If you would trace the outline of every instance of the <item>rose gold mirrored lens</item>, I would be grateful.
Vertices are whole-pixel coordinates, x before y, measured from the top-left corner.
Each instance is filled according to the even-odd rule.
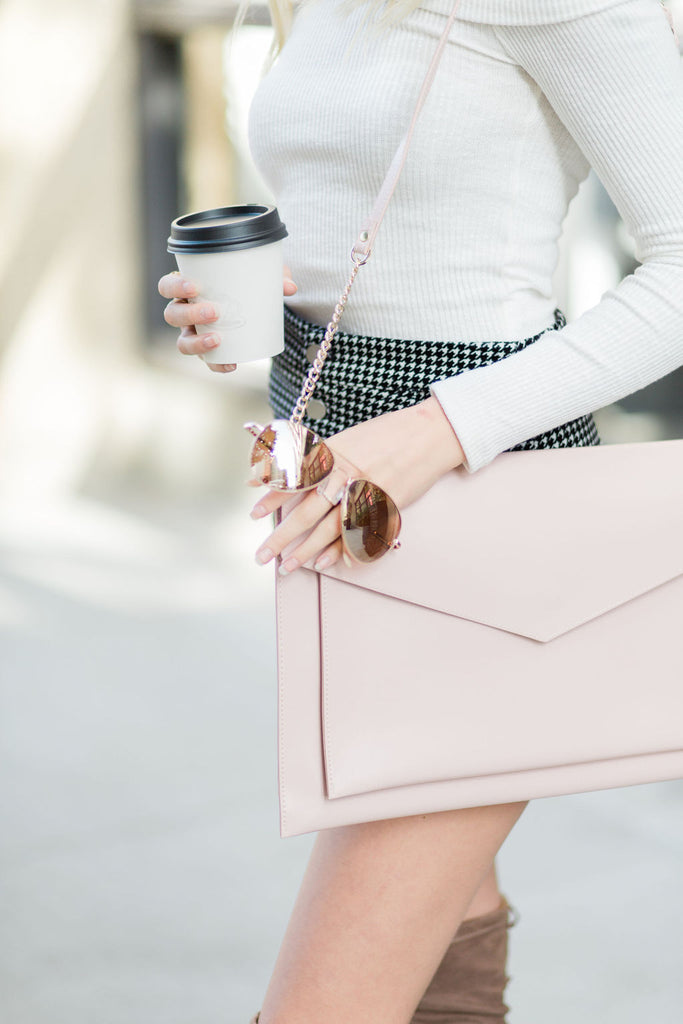
[[[401,521],[399,510],[391,498],[380,488],[367,480],[354,480],[349,483],[342,499],[342,540],[346,553],[354,560],[365,563],[376,560],[392,548],[400,531]]]
[[[258,433],[251,452],[251,478],[276,490],[291,491],[312,489],[328,476],[333,466],[333,453],[317,434],[299,424],[294,424],[287,420],[274,420]]]

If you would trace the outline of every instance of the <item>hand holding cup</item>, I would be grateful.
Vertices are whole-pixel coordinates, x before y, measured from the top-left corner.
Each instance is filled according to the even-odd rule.
[[[220,345],[220,338],[211,331],[211,325],[217,321],[217,311],[211,303],[199,299],[199,284],[186,278],[177,270],[162,277],[158,283],[158,289],[161,296],[170,300],[164,312],[164,319],[170,326],[180,329],[176,347],[182,354],[199,356],[213,372],[228,373],[236,369],[236,363],[216,363],[210,361],[211,351]],[[297,286],[292,278],[290,268],[285,264],[283,268],[283,297],[292,296],[297,290]],[[198,333],[196,325],[204,325],[210,333]]]
[[[287,232],[275,206],[253,203],[222,207],[183,215],[173,221],[166,249],[175,255],[179,273],[165,276],[158,284],[161,294],[174,300],[165,313],[166,322],[183,329],[179,342],[179,350],[198,355],[219,372],[230,372],[238,363],[257,361],[277,355],[284,349],[284,326],[280,282],[283,276],[282,245]],[[210,336],[204,346],[196,346],[196,336]]]

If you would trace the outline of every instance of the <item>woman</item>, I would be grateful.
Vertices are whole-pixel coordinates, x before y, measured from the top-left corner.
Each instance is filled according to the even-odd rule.
[[[305,423],[330,440],[341,481],[349,464],[383,487],[402,508],[419,497],[444,473],[462,464],[472,474],[509,449],[598,444],[592,411],[647,385],[683,364],[683,214],[679,184],[683,155],[683,80],[677,43],[660,0],[463,0],[433,85],[420,117],[406,165],[376,241],[372,259],[358,278]],[[494,857],[527,804],[519,802],[364,823],[319,833],[263,1005],[258,1024],[348,1024],[503,1020],[508,905],[497,886]],[[288,417],[347,275],[348,250],[370,208],[409,117],[432,53],[452,6],[452,1],[311,0],[297,11],[281,55],[260,84],[250,111],[250,146],[288,228],[285,294],[286,349],[272,364],[271,399],[276,415]],[[569,202],[592,164],[606,186],[636,242],[638,269],[569,326],[551,298],[558,237]],[[313,490],[258,548],[257,561],[267,563],[312,526],[311,535],[294,549],[280,571],[293,572],[304,563],[331,564],[340,557],[339,510]],[[168,322],[181,329],[179,349],[210,363],[211,336],[197,337],[194,325],[215,319],[214,311],[193,301],[194,285],[172,274],[160,281]],[[286,0],[270,0],[281,46],[289,24]],[[265,516],[282,505],[283,495],[271,491],[258,501],[253,516]]]

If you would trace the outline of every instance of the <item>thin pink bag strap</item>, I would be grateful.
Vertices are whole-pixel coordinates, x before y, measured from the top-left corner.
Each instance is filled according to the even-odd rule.
[[[405,162],[415,126],[426,97],[431,87],[441,55],[461,0],[456,0],[426,74],[413,114],[409,128],[400,142],[369,217],[362,227],[352,251],[359,256],[367,256],[369,253]],[[664,2],[660,0],[677,44],[679,45],[671,12]]]
[[[376,235],[405,163],[417,119],[430,89],[445,45],[461,0],[456,0],[443,31],[426,74],[415,106],[410,124],[398,146],[369,216],[363,225],[351,251],[353,269],[345,288],[336,305],[332,319],[329,323],[315,359],[309,370],[290,420],[291,424],[300,424],[319,378],[334,335],[337,330],[351,288],[359,269],[369,258]]]
[[[370,250],[405,163],[415,126],[425,100],[429,92],[445,45],[461,0],[456,0],[426,74],[417,100],[409,127],[399,144],[370,214],[360,231],[352,251],[359,256],[367,256]]]

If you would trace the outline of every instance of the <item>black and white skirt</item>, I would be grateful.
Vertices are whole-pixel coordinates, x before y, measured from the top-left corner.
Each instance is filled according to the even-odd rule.
[[[356,424],[388,412],[414,405],[431,396],[429,386],[431,382],[500,360],[536,342],[545,332],[566,326],[566,319],[560,308],[554,310],[554,323],[536,335],[521,341],[475,343],[422,341],[364,336],[337,331],[303,423],[324,438]],[[273,358],[269,386],[269,398],[276,417],[289,419],[297,400],[302,386],[327,328],[307,322],[284,304],[284,351]],[[514,446],[513,451],[598,445],[600,440],[592,414],[563,424]]]

